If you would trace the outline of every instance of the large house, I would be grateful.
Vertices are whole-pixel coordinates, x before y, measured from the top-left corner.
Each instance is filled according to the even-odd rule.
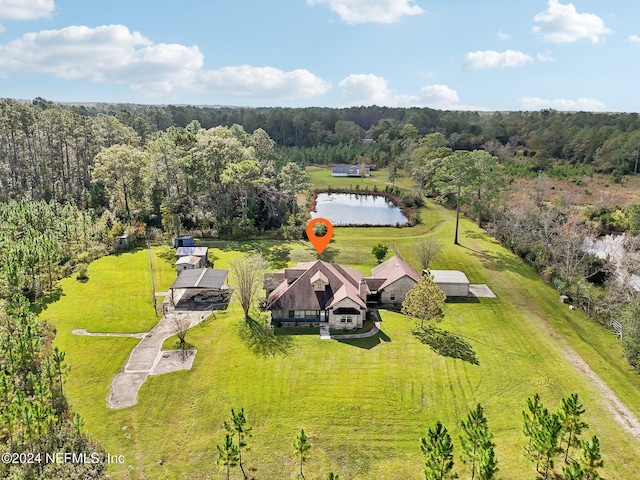
[[[361,272],[343,266],[322,261],[304,262],[280,272],[265,275],[265,287],[267,294],[267,310],[271,311],[272,323],[294,322],[299,324],[312,325],[328,324],[332,328],[352,329],[362,327],[369,306],[381,303],[399,304],[403,301],[406,294],[420,278],[420,274],[405,262],[395,255],[374,268],[371,276],[365,277]]]

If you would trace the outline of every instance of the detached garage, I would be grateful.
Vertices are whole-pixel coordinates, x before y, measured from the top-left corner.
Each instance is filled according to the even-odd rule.
[[[469,297],[469,280],[463,272],[454,270],[424,270],[423,274],[431,273],[434,281],[443,291],[447,297]]]

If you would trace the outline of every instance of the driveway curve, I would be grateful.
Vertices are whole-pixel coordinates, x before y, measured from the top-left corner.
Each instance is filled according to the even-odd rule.
[[[109,393],[106,400],[107,407],[111,409],[120,409],[130,407],[136,404],[139,389],[153,371],[160,359],[162,346],[165,340],[174,334],[174,321],[178,318],[186,319],[190,328],[201,322],[213,312],[209,309],[201,309],[199,310],[175,310],[167,313],[160,319],[157,325],[143,336],[141,340],[132,351],[121,372],[115,375],[111,383]]]

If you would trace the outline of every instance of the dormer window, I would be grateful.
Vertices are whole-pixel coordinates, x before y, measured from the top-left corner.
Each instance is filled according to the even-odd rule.
[[[317,271],[310,279],[310,282],[314,291],[318,292],[325,291],[328,284],[329,283],[327,278],[321,271]]]

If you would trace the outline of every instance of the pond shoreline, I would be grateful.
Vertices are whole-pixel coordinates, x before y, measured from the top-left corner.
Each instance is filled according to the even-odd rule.
[[[401,228],[408,227],[413,227],[417,223],[413,220],[417,209],[407,207],[399,196],[386,192],[363,190],[357,190],[345,188],[328,188],[326,189],[316,189],[312,190],[309,200],[308,207],[310,212],[316,212],[317,200],[318,195],[323,193],[330,194],[340,194],[359,195],[383,197],[390,202],[400,210],[407,220],[406,224],[390,224],[386,225],[374,224],[364,224],[360,223],[354,224],[336,224],[335,227],[380,227],[385,226]]]

